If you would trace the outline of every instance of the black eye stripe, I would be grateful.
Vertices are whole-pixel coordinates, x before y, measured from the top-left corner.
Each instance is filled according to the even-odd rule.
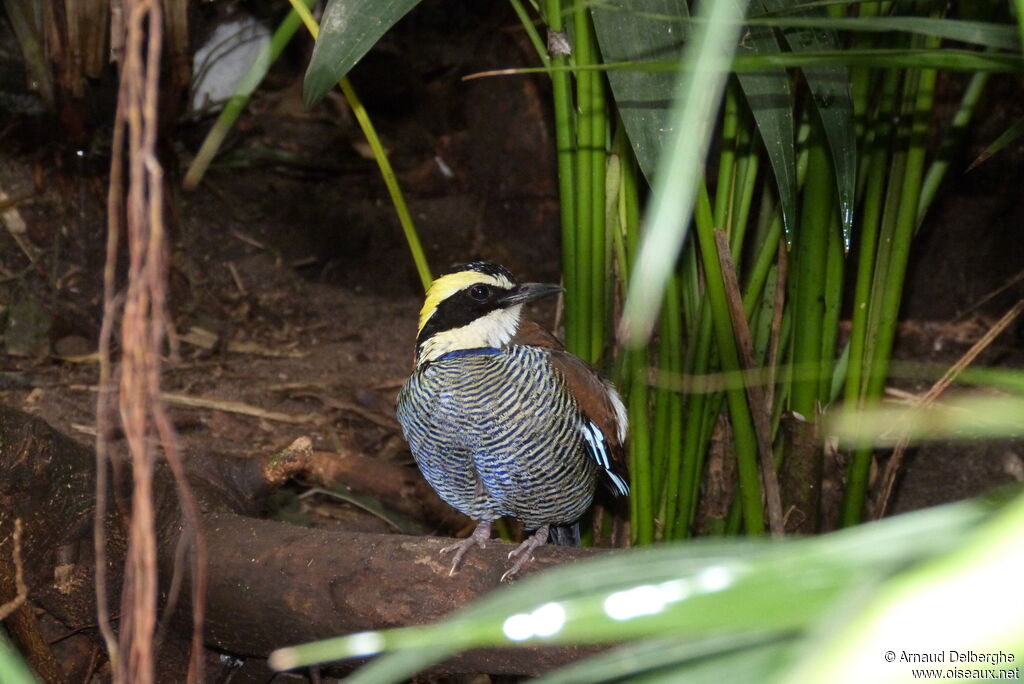
[[[463,327],[495,310],[504,308],[502,304],[494,300],[511,290],[488,284],[477,283],[459,291],[440,302],[435,311],[425,324],[417,339],[417,346],[421,347],[427,340],[439,333]],[[482,300],[474,297],[473,290],[479,287],[485,288],[486,294]]]

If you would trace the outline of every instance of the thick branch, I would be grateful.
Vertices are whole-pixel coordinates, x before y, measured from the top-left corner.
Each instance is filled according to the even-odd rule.
[[[427,623],[440,619],[499,586],[510,546],[498,541],[470,552],[458,574],[448,577],[449,562],[438,554],[446,539],[317,530],[238,515],[254,508],[265,491],[265,464],[193,456],[194,486],[202,508],[209,549],[209,585],[206,644],[240,655],[263,656],[276,647],[363,630]],[[90,525],[93,478],[92,453],[38,420],[16,411],[0,408],[0,539],[8,532],[15,514],[27,522],[23,543],[30,597],[74,629],[94,622]],[[447,671],[534,674],[579,657],[583,651],[572,648],[469,652],[444,666]],[[178,508],[171,499],[159,504],[161,586],[168,587],[180,527]],[[525,573],[600,553],[595,550],[545,546]],[[113,534],[109,562],[115,570],[123,563],[124,547],[117,534]],[[157,490],[173,493],[169,473],[158,474]],[[187,634],[187,619],[180,629]]]

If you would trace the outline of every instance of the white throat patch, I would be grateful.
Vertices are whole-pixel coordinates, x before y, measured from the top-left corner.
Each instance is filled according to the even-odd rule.
[[[417,365],[434,360],[451,351],[488,347],[501,349],[506,346],[518,330],[522,305],[517,305],[506,308],[496,309],[464,326],[437,333],[424,342],[417,359]]]

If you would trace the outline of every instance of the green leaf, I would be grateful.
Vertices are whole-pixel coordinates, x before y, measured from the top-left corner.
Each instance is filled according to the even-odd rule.
[[[0,626],[0,682],[7,684],[34,684],[38,681],[26,665],[15,648],[8,639],[1,623]]]
[[[688,29],[685,19],[689,16],[686,0],[611,0],[592,7],[594,24],[604,62],[634,61],[640,63],[654,61],[679,61]],[[645,177],[652,182],[660,151],[665,145],[671,132],[670,118],[676,75],[672,73],[635,70],[608,72],[608,78],[632,147]]]
[[[1024,134],[1024,116],[1003,133],[980,154],[970,165],[967,169],[968,172],[972,170],[989,159],[994,155],[1019,138]]]
[[[812,99],[821,121],[834,166],[845,250],[849,251],[853,220],[853,209],[856,184],[856,136],[853,115],[853,106],[848,69],[841,66],[805,66],[802,71],[811,93]],[[791,50],[798,53],[839,50],[839,43],[833,31],[818,27],[807,26],[784,29],[783,35]],[[786,11],[794,4],[792,0],[762,0],[762,5],[770,12]]]
[[[754,72],[779,67],[840,66],[908,69],[938,69],[956,71],[1002,73],[1021,73],[1024,69],[1024,60],[1021,56],[1007,53],[983,52],[943,48],[939,49],[844,49],[757,55],[743,54],[735,56],[732,60],[712,58],[701,62],[701,68],[724,68],[736,73]],[[619,62],[580,66],[513,68],[467,76],[464,81],[485,76],[580,71],[645,71],[668,72],[692,71],[699,68],[694,61],[685,57],[681,61]]]
[[[1016,51],[1020,46],[1015,27],[1009,25],[989,22],[953,20],[928,17],[848,17],[836,18],[827,16],[813,17],[764,17],[748,18],[747,25],[768,26],[780,28],[814,28],[871,33],[884,32],[903,32],[952,40],[991,48]]]
[[[782,643],[777,637],[720,635],[687,640],[674,638],[653,639],[623,646],[562,668],[538,680],[537,684],[573,684],[582,683],[595,684],[628,680],[636,682],[639,677],[643,681],[665,677],[670,681],[682,681],[691,682],[695,661],[721,663],[720,659],[743,654],[760,647]],[[727,678],[728,681],[754,681],[764,677]]]
[[[795,228],[797,180],[795,156],[795,130],[793,116],[793,99],[789,75],[782,68],[756,72],[738,74],[738,79],[753,115],[772,168],[778,189],[786,234],[791,236]],[[781,51],[774,33],[769,29],[762,27],[751,27],[748,39],[741,43],[740,50],[746,50],[753,54],[777,54]]]
[[[362,58],[384,33],[417,4],[420,0],[329,0],[323,15],[319,34],[304,81],[303,98],[307,107],[317,103]]]

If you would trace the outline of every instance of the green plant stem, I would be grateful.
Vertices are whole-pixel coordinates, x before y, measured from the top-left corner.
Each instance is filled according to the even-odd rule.
[[[747,150],[738,160],[735,187],[735,205],[732,211],[730,238],[732,255],[733,260],[736,265],[738,276],[742,271],[742,264],[741,253],[744,245],[754,193],[757,186],[757,180],[760,158],[753,147],[759,143],[752,139],[744,143]]]
[[[595,201],[593,196],[594,158],[592,143],[597,115],[595,109],[593,82],[598,75],[591,71],[576,71],[576,104],[577,108],[575,201],[576,205],[576,236],[574,257],[578,283],[575,294],[569,302],[578,310],[579,320],[575,338],[568,341],[569,350],[589,362],[594,362],[591,351],[591,330],[593,326],[591,301],[592,293],[592,253],[594,238],[593,226]],[[584,67],[595,63],[587,10],[583,3],[573,3],[573,13],[575,66]]]
[[[591,170],[592,231],[590,272],[591,276],[590,319],[590,358],[592,363],[598,364],[603,356],[608,322],[608,311],[606,291],[608,260],[608,247],[605,220],[605,197],[607,162],[606,140],[608,127],[605,94],[604,75],[595,72],[591,81],[593,123],[590,142]],[[591,44],[596,46],[593,24],[588,12],[588,27],[592,37]]]
[[[666,538],[673,539],[685,537],[689,534],[699,492],[699,486],[705,453],[701,436],[701,427],[705,419],[709,397],[704,393],[689,395],[685,405],[685,422],[681,463],[681,475],[677,497],[668,496],[666,511]],[[701,308],[699,327],[696,341],[691,343],[696,349],[694,360],[689,372],[694,375],[707,373],[710,366],[712,339],[712,325],[710,308],[704,304]]]
[[[561,199],[560,214],[561,222],[563,282],[566,290],[564,313],[565,343],[569,349],[578,349],[577,337],[579,310],[575,304],[579,282],[578,270],[576,266],[576,204],[574,199],[576,171],[574,153],[574,130],[572,113],[573,105],[569,73],[565,71],[551,72],[555,131],[556,137],[559,193]],[[561,0],[545,0],[546,15],[551,31],[564,31]],[[563,67],[567,65],[566,56],[558,55],[551,58],[551,66]]]
[[[879,231],[887,178],[886,167],[891,134],[891,122],[895,93],[899,81],[898,72],[890,70],[883,77],[882,96],[874,134],[869,144],[865,198],[861,214],[861,235],[858,259],[858,270],[853,305],[849,359],[845,395],[846,402],[852,405],[864,394],[863,371],[869,307]]]
[[[1020,40],[1021,45],[1024,46],[1024,0],[1014,0],[1017,12],[1017,16]]]
[[[428,289],[433,279],[420,241],[395,173],[366,110],[347,78],[341,78],[339,85],[363,132],[378,164],[384,181],[397,214],[424,290]],[[315,40],[319,32],[318,24],[301,0],[289,0],[295,12],[299,15],[307,29]]]
[[[839,231],[830,230],[828,237],[824,293],[824,307],[822,327],[822,343],[820,359],[818,398],[822,407],[829,405],[832,394],[831,390],[842,301],[844,266],[843,247]],[[833,212],[832,224],[838,224],[838,216]]]
[[[534,22],[530,17],[525,8],[520,0],[508,0],[520,21],[527,36],[534,48],[542,64],[547,67],[551,65],[551,59],[548,54],[546,46],[539,33]]]
[[[912,117],[909,144],[900,185],[892,190],[898,193],[898,205],[890,247],[887,251],[887,265],[878,303],[877,331],[871,353],[867,358],[866,398],[870,399],[880,396],[886,379],[911,243],[917,224],[917,216],[925,159],[928,126],[931,118],[936,72],[932,70],[925,70],[918,73],[906,88],[906,99],[911,105],[906,109]],[[870,469],[870,450],[860,448],[855,454],[848,473],[848,484],[840,520],[843,525],[852,525],[860,520],[866,495],[868,474]]]
[[[830,222],[833,214],[833,191],[834,185],[831,163],[824,141],[812,135],[810,151],[810,167],[803,193],[803,209],[794,249],[794,274],[792,291],[794,312],[801,325],[794,327],[794,363],[798,370],[793,381],[791,393],[791,408],[809,420],[813,420],[818,407],[824,309],[824,300],[829,232],[833,227]]]
[[[735,166],[739,121],[738,109],[739,105],[736,90],[735,79],[730,79],[729,85],[725,89],[723,99],[721,133],[718,174],[715,190],[715,198],[713,216],[714,225],[731,235],[732,227],[729,218],[734,192],[736,170]]]
[[[637,546],[654,543],[654,510],[648,413],[648,389],[646,349],[632,349],[627,351],[628,363],[630,370],[630,386],[628,400],[628,408],[631,419],[629,440],[630,452],[630,465],[633,483],[631,502],[633,506],[632,528],[633,540]]]
[[[965,91],[958,109],[944,138],[936,157],[929,167],[922,184],[921,193],[917,209],[917,222],[919,226],[927,211],[936,197],[938,189],[948,170],[952,160],[963,139],[974,111],[990,78],[990,74],[982,72],[973,75]]]

